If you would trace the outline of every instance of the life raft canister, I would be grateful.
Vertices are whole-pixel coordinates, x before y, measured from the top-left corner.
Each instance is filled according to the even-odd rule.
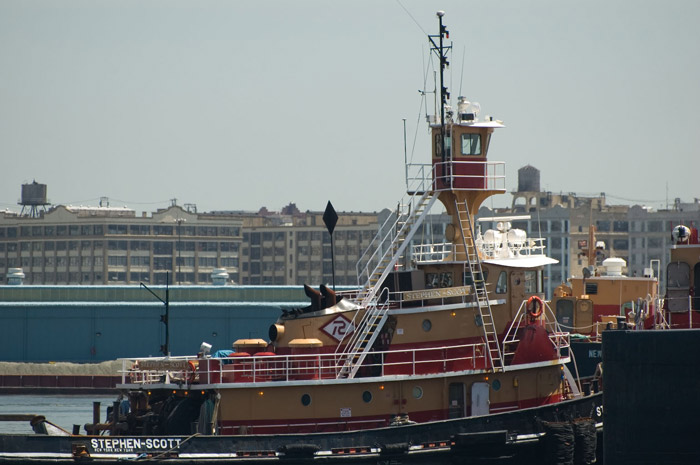
[[[526,307],[529,318],[531,323],[533,323],[542,315],[544,306],[542,299],[537,296],[532,295],[527,301]]]

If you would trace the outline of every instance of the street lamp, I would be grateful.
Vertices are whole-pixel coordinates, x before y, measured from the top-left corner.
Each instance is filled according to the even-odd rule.
[[[181,231],[182,223],[187,221],[183,218],[176,218],[177,225],[178,241],[177,247],[178,251],[177,258],[177,284],[180,285],[181,275]]]

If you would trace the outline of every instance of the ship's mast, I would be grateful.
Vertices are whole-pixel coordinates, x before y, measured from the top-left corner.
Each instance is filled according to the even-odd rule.
[[[441,97],[440,102],[440,119],[441,147],[442,161],[446,162],[445,137],[446,129],[445,120],[445,109],[450,95],[444,84],[444,70],[449,64],[447,57],[447,52],[453,47],[449,46],[445,46],[443,41],[445,38],[449,39],[449,33],[443,24],[442,19],[445,13],[444,11],[438,11],[437,15],[439,22],[439,35],[428,35],[429,39],[432,44],[431,50],[436,53],[440,62],[440,93]],[[439,39],[437,44],[434,39]]]

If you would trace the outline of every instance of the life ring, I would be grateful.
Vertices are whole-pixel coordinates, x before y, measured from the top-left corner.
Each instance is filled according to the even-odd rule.
[[[526,307],[529,318],[533,322],[542,315],[544,306],[542,299],[538,297],[533,295],[527,301]]]
[[[192,384],[194,382],[196,373],[197,366],[196,365],[193,361],[188,361],[188,370],[184,372],[184,376],[188,384]]]

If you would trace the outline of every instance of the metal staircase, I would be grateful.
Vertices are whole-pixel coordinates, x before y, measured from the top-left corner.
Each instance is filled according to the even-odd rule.
[[[380,289],[381,285],[402,257],[419,227],[424,220],[438,196],[432,189],[432,169],[428,173],[415,179],[408,190],[409,196],[405,202],[400,202],[395,215],[390,215],[381,227],[374,239],[358,262],[358,279],[361,289],[357,296],[357,301],[365,311],[361,319],[357,324],[354,319],[352,323],[355,331],[343,346],[344,339],[339,342],[336,351],[339,366],[338,377],[354,377],[381,330],[386,320],[389,307],[389,297],[387,288]]]
[[[431,191],[427,191],[418,197],[418,192],[410,198],[408,203],[399,205],[395,217],[395,221],[390,227],[386,226],[395,216],[391,215],[380,229],[372,244],[366,249],[373,253],[363,255],[358,262],[358,279],[361,289],[357,299],[362,306],[369,305],[379,290],[379,287],[402,257],[412,238],[437,198]]]
[[[340,368],[337,374],[337,378],[353,378],[361,366],[367,354],[371,349],[383,326],[387,318],[387,312],[389,307],[388,290],[386,287],[377,300],[367,307],[362,319],[345,346],[340,350],[340,343],[336,350],[338,365]]]
[[[497,333],[494,322],[482,269],[481,262],[474,239],[474,231],[469,210],[465,202],[460,203],[455,199],[455,207],[459,218],[462,234],[462,242],[466,259],[466,266],[471,274],[473,290],[477,302],[490,364],[495,372],[503,371],[504,365]],[[464,233],[469,232],[469,237]]]

